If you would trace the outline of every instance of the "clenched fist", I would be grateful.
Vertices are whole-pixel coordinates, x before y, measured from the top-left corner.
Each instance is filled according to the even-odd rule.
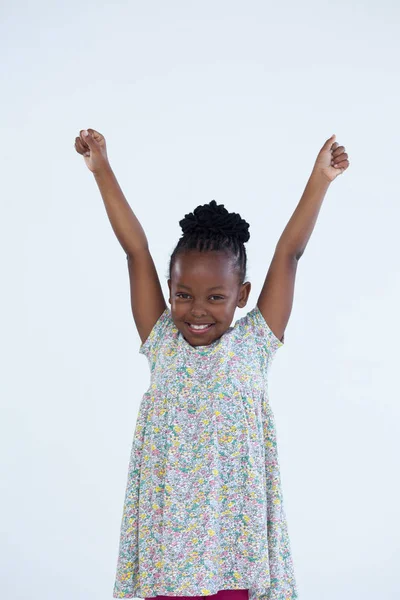
[[[315,165],[314,170],[322,175],[331,182],[339,175],[343,173],[349,166],[348,154],[345,151],[345,147],[340,145],[335,141],[336,137],[335,134],[325,142],[318,155]]]
[[[86,130],[81,130],[79,137],[76,137],[75,142],[75,148],[77,152],[83,156],[87,166],[91,172],[96,173],[109,166],[106,147],[106,142],[104,136],[98,132],[92,129],[88,129]]]

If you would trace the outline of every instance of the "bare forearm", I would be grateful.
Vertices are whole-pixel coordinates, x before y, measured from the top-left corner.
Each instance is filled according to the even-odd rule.
[[[298,259],[303,253],[314,228],[322,203],[330,184],[328,180],[319,174],[313,171],[308,181],[302,196],[293,214],[279,239],[277,246],[284,251],[293,255]]]
[[[113,230],[122,247],[128,256],[133,256],[144,249],[148,249],[148,242],[144,231],[139,221],[135,215],[126,199],[110,166],[109,165],[95,172],[94,176],[102,197]]]

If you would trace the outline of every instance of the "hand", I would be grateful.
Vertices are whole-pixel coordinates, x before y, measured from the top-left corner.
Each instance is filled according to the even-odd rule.
[[[345,146],[340,146],[336,141],[335,143],[336,136],[334,135],[327,140],[318,155],[314,167],[314,171],[321,174],[331,182],[339,175],[343,173],[347,169],[349,165],[348,155],[345,151]]]
[[[109,166],[106,147],[106,142],[104,136],[98,132],[92,129],[80,130],[80,136],[75,138],[75,148],[77,152],[83,156],[86,164],[90,171],[94,173],[99,171],[105,167]]]

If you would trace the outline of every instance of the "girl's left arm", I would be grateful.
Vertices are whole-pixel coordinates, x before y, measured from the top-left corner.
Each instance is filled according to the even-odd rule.
[[[270,328],[279,340],[283,340],[285,331],[292,309],[298,260],[303,254],[316,222],[325,195],[332,181],[349,167],[348,157],[344,147],[335,142],[335,136],[331,136],[326,142],[318,154],[313,170],[298,205],[279,239],[262,289],[257,304],[259,309]]]

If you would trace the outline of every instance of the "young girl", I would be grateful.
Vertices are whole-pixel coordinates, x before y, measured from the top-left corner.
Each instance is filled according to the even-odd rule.
[[[244,244],[249,238],[249,225],[237,213],[231,213],[214,201],[197,208],[180,221],[183,233],[170,259],[169,297],[170,309],[166,305],[144,231],[125,198],[108,162],[105,139],[100,133],[90,129],[81,131],[74,146],[94,175],[113,229],[127,256],[130,281],[132,313],[142,342],[140,352],[148,358],[151,374],[151,383],[141,402],[132,447],[122,520],[119,553],[113,598],[211,597],[217,600],[294,600],[297,594],[287,526],[282,497],[274,420],[268,397],[268,372],[276,351],[284,342],[284,333],[291,311],[297,265],[312,232],[325,194],[331,182],[349,166],[348,155],[332,136],[322,147],[302,197],[279,240],[256,306],[231,326],[236,307],[246,307],[251,285],[246,280],[246,252]]]

